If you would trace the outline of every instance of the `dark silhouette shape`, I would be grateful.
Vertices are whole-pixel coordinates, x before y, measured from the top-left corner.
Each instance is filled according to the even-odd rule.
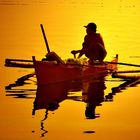
[[[97,106],[101,106],[101,104],[104,100],[104,90],[106,89],[104,81],[104,77],[99,77],[101,78],[96,81],[88,81],[84,83],[83,84],[83,92],[82,90],[83,101],[87,103],[85,111],[85,115],[87,119],[94,119],[100,116],[99,114],[96,114],[95,110]]]
[[[31,84],[24,81],[29,80],[29,78],[33,77],[35,74],[36,73],[29,73],[31,74],[27,74],[19,78],[14,82],[16,83],[10,84],[4,88],[7,90],[11,90],[12,88],[13,87],[22,86],[26,84]]]
[[[83,26],[86,28],[86,33],[87,33],[85,37],[84,36],[84,41],[82,45],[83,46],[81,50],[74,50],[70,52],[73,54],[74,54],[74,57],[78,52],[79,54],[78,58],[80,58],[84,53],[86,57],[89,58],[89,63],[92,64],[96,61],[100,61],[98,62],[103,63],[103,61],[107,54],[104,43],[102,36],[98,33],[96,33],[96,31],[97,25],[94,23],[93,22],[89,23],[87,26]]]
[[[41,109],[46,109],[47,115],[48,113],[48,111],[53,111],[57,109],[58,109],[59,105],[60,102],[66,99],[67,99],[68,92],[69,88],[69,84],[67,82],[63,82],[63,83],[50,84],[46,85],[38,85],[37,89],[36,96],[34,103],[34,106],[33,113],[31,114],[35,115],[35,111]],[[46,116],[45,118],[47,118]],[[44,118],[43,120],[45,120]]]

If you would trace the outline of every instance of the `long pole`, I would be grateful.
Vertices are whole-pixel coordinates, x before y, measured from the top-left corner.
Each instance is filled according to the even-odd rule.
[[[50,53],[50,49],[48,43],[45,33],[44,29],[42,24],[40,24],[40,25],[43,35],[45,42],[48,53]]]
[[[119,62],[111,62],[105,61],[105,63],[114,64],[125,65],[129,66],[140,67],[140,65],[136,64],[125,63]]]

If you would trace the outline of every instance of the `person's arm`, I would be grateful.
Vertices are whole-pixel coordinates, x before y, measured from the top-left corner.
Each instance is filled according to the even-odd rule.
[[[86,46],[87,34],[84,38],[84,41],[82,45],[82,49],[80,51],[79,49],[79,54],[78,58],[82,57],[83,53],[84,55],[87,49]]]
[[[79,53],[79,54],[77,58],[79,58],[84,54],[84,50],[82,49],[80,50],[74,50],[70,52],[74,55],[78,53]]]
[[[87,36],[85,36],[84,41],[82,45],[82,49],[80,50],[74,50],[70,52],[74,55],[78,53],[79,53],[78,58],[79,58],[85,53],[86,49],[86,42],[87,38],[86,40]]]
[[[77,58],[79,58],[85,53],[80,52],[82,51],[80,49],[79,54]]]

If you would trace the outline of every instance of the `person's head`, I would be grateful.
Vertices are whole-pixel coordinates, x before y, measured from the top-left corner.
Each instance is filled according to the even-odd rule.
[[[95,23],[92,22],[90,23],[86,26],[83,26],[87,29],[87,33],[90,32],[96,32],[97,26]]]

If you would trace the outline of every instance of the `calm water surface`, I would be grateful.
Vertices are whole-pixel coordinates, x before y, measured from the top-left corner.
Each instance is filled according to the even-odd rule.
[[[132,140],[140,140],[140,118],[139,120],[140,112],[140,93],[140,85],[136,85],[132,87],[128,87],[124,89],[117,87],[126,82],[119,79],[113,79],[109,76],[99,81],[89,83],[75,84],[63,83],[55,85],[51,85],[46,87],[37,87],[36,84],[35,79],[28,80],[27,83],[22,86],[13,87],[12,90],[5,90],[5,86],[12,84],[20,77],[33,72],[32,69],[9,68],[4,66],[4,62],[5,58],[31,59],[32,55],[35,55],[37,59],[41,59],[46,53],[46,49],[40,28],[41,22],[44,26],[49,44],[51,50],[59,54],[63,59],[73,57],[69,52],[73,49],[80,49],[85,33],[83,26],[92,21],[97,23],[99,32],[101,33],[104,39],[108,53],[106,60],[110,60],[118,53],[120,62],[139,64],[140,56],[140,50],[139,46],[140,42],[139,38],[140,34],[140,19],[139,14],[140,2],[137,0],[116,0],[112,2],[111,0],[89,0],[85,1],[81,0],[69,1],[59,0],[55,1],[51,0],[46,1],[44,0],[6,0],[0,0],[0,16],[1,20],[0,27],[0,45],[1,53],[0,66],[1,67],[0,76],[0,140],[23,140],[27,139],[34,140],[42,139],[55,140],[71,139],[90,140],[94,139],[99,140],[113,140],[123,139]],[[132,70],[139,69],[139,67],[121,66],[118,67],[119,70]],[[82,93],[83,85],[91,91],[86,94]],[[55,93],[55,97],[50,93]],[[92,109],[93,114],[89,113]],[[139,75],[139,73],[135,74],[132,75]],[[46,96],[43,95],[47,92]]]

